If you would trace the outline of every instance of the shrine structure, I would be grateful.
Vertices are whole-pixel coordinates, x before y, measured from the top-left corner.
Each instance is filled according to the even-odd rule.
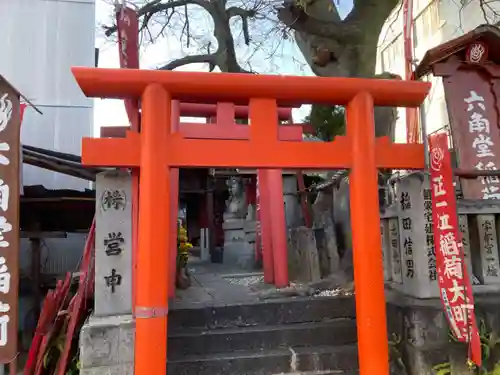
[[[248,139],[248,126],[236,123],[237,120],[248,120],[249,116],[248,106],[236,106],[231,103],[205,104],[189,103],[181,103],[175,100],[172,105],[172,119],[173,129],[178,129],[186,138],[197,139],[231,139],[235,140]],[[284,287],[289,283],[285,270],[278,269],[287,262],[274,262],[269,256],[273,247],[278,254],[286,255],[286,248],[285,217],[280,215],[274,217],[270,220],[271,212],[281,212],[280,202],[283,195],[283,183],[278,182],[282,175],[282,171],[276,168],[268,170],[259,170],[257,174],[260,181],[259,185],[260,219],[266,229],[261,230],[260,246],[256,246],[256,252],[261,252],[257,247],[262,248],[262,254],[255,254],[255,259],[261,256],[268,257],[264,264],[264,276],[267,283],[273,283],[279,287]],[[281,140],[301,142],[303,132],[310,131],[310,127],[305,124],[292,124],[292,108],[277,108],[278,121],[287,123],[279,127],[279,136]],[[203,203],[207,209],[201,220],[208,228],[210,252],[214,250],[214,238],[218,229],[212,219],[215,215],[213,191],[206,185]],[[177,218],[180,178],[179,171],[174,169],[171,178],[172,199],[170,208],[171,214],[171,248],[176,249]],[[130,128],[126,126],[119,127],[101,127],[101,137],[110,138],[124,138]],[[207,118],[207,123],[187,122],[180,122],[180,116],[191,117],[203,117]],[[303,173],[296,171],[299,188],[304,191]],[[303,216],[307,218],[307,204],[302,194],[301,201]],[[171,297],[174,293],[174,280],[172,279],[169,291]],[[172,258],[171,265],[175,265],[176,252],[171,251]],[[170,276],[173,278],[175,273],[173,268]]]
[[[377,177],[377,168],[406,169],[422,169],[424,165],[424,149],[422,145],[393,144],[386,138],[374,138],[373,105],[413,107],[420,106],[431,86],[427,83],[386,80],[201,73],[113,69],[73,68],[73,74],[85,94],[90,97],[97,97],[142,100],[141,133],[129,131],[124,139],[83,139],[82,158],[86,165],[140,169],[140,181],[138,243],[135,283],[135,345],[134,374],[139,375],[166,375],[167,347],[168,295],[172,258],[169,253],[171,189],[169,178],[169,169],[199,167],[278,169],[350,169],[355,283],[360,374],[388,374],[388,355]],[[193,101],[204,103],[230,102],[243,105],[249,102],[250,122],[246,136],[236,140],[189,138],[179,130],[172,129],[172,100]],[[325,143],[291,142],[280,136],[277,117],[278,105],[292,106],[304,103],[321,103],[347,105],[347,135]],[[275,276],[287,279],[286,255],[273,252],[272,257],[284,274]],[[281,179],[270,183],[281,184]]]

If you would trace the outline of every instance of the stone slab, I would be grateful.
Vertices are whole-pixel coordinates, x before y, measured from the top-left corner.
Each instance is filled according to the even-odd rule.
[[[114,366],[126,364],[133,362],[134,358],[135,326],[134,321],[131,315],[126,316],[92,317],[89,320],[82,328],[80,335],[80,360],[82,369],[107,366]]]
[[[294,228],[303,225],[303,216],[298,195],[297,196],[298,186],[297,177],[293,175],[289,176],[283,176],[283,184],[285,220],[288,228]]]
[[[222,225],[224,230],[239,230],[244,228],[246,220],[244,219],[227,219],[229,220],[225,220]]]
[[[480,282],[474,274],[472,264],[472,258],[470,240],[470,233],[469,228],[468,219],[467,215],[459,215],[458,219],[460,231],[462,235],[462,242],[464,254],[465,261],[469,277],[472,285],[476,285]]]
[[[242,227],[239,229],[225,229],[224,232],[224,239],[225,243],[230,242],[244,242],[245,240],[245,233]]]
[[[88,368],[84,368],[80,369],[80,375],[134,375],[134,368],[133,363],[128,363],[130,364],[126,364],[111,366],[107,366]]]
[[[288,252],[289,270],[290,280],[295,281],[308,282],[317,281],[321,279],[320,263],[317,248],[314,229],[303,227],[289,229],[288,244]]]
[[[398,284],[402,284],[403,281],[402,276],[402,267],[401,252],[399,232],[399,222],[398,218],[389,218],[388,221],[388,240],[390,249],[391,265],[391,281]]]
[[[402,264],[403,287],[407,294],[421,298],[430,298],[439,296],[435,262],[435,253],[433,249],[433,242],[432,219],[425,208],[430,204],[428,197],[430,193],[430,186],[428,178],[419,173],[412,173],[402,177],[397,184],[399,229]]]
[[[257,224],[255,220],[245,220],[244,224],[244,228],[245,232],[255,232]]]
[[[129,314],[132,310],[132,180],[130,172],[121,170],[114,170],[98,174],[96,180],[96,200],[95,267],[95,307],[94,312],[96,316]]]
[[[210,233],[208,228],[201,228],[200,231],[200,256],[201,260],[205,262],[210,260]]]
[[[168,342],[168,356],[171,361],[189,355],[201,355],[216,354],[245,350],[271,350],[281,347],[320,346],[353,344],[357,342],[356,320],[352,319],[338,319],[332,321],[308,323],[254,326],[237,328],[207,330],[203,328],[195,329],[181,329],[176,332],[170,332]]]
[[[263,351],[259,350],[227,353],[222,355],[194,356],[175,361],[170,361],[168,365],[169,373],[180,375],[233,375],[240,374],[253,375],[290,374],[317,373],[322,374],[324,370],[333,371],[350,371],[358,369],[357,350],[357,345],[344,345],[346,346],[292,347]]]
[[[389,223],[387,219],[381,220],[380,224],[381,236],[382,252],[384,276],[384,281],[390,281],[392,278],[391,250],[389,241]]]
[[[480,270],[475,270],[480,272],[479,278],[485,285],[490,284],[496,284],[500,283],[500,275],[499,252],[497,231],[500,227],[496,225],[495,215],[477,215],[476,220],[480,252],[480,262],[481,266]]]
[[[254,246],[248,242],[242,241],[226,241],[224,244],[224,256],[223,263],[232,267],[238,268],[241,270],[254,270],[255,261]]]

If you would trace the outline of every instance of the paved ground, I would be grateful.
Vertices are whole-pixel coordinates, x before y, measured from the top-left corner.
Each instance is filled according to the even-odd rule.
[[[250,284],[262,283],[263,276],[261,272],[249,273],[244,273],[240,270],[221,264],[217,264],[206,262],[202,262],[196,258],[191,258],[188,264],[188,267],[191,275],[192,283],[191,287],[186,290],[181,290],[177,291],[176,298],[172,308],[177,308],[194,307],[202,305],[220,305],[250,302],[254,302],[258,300],[257,296],[249,288]]]

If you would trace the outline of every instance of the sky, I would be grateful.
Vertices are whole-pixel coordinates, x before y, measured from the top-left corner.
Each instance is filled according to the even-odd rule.
[[[270,59],[268,54],[261,51],[255,52],[254,48],[250,49],[242,47],[237,50],[244,58],[249,57],[252,63],[252,68],[258,71],[273,74],[308,75],[313,75],[306,65],[299,50],[292,42],[284,44],[277,57]],[[140,48],[140,66],[144,69],[153,69],[159,67],[175,58],[198,53],[194,48],[186,49],[175,36],[158,40],[153,44],[149,44]],[[101,30],[101,24],[113,24],[113,8],[103,0],[96,0],[96,47],[100,48],[99,67],[108,68],[119,68],[118,48],[116,42],[105,38]],[[116,126],[128,124],[125,108],[122,100],[96,99],[94,109],[94,133],[98,135],[100,126]],[[309,106],[305,106],[294,111],[294,120],[300,122],[309,112]],[[341,0],[339,8],[341,15],[346,13],[352,6],[352,0]],[[192,64],[188,66],[177,70],[203,70],[199,64]],[[207,23],[203,26],[209,28],[208,18],[202,16],[197,22]],[[334,0],[337,4],[339,0]]]

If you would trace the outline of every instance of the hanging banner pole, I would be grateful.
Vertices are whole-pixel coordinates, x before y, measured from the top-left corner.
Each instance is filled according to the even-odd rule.
[[[117,6],[116,14],[118,35],[118,41],[120,64],[121,68],[139,69],[139,46],[138,35],[139,29],[137,12],[133,9],[126,6],[126,5],[121,4]],[[139,121],[138,100],[125,99],[124,101],[131,128],[133,131],[137,131],[139,126]]]
[[[139,30],[137,11],[122,4],[116,3],[116,15],[118,38],[118,42],[120,66],[122,68],[139,69],[139,40],[138,36]],[[133,168],[132,173],[132,256],[133,270],[135,270],[137,249],[138,249],[139,187],[139,171]],[[135,99],[124,99],[125,107],[130,124],[130,130],[137,132],[140,130],[139,109],[139,102]],[[135,272],[132,272],[133,281],[132,293],[133,309],[135,312],[135,297],[136,293],[135,286]]]
[[[414,25],[413,18],[413,0],[404,0],[403,5],[403,23],[404,21],[403,29],[404,47],[405,69],[405,79],[410,80],[414,79],[413,74],[413,29]],[[418,120],[418,113],[416,108],[406,108],[406,121],[407,143],[419,143]]]
[[[433,230],[436,247],[436,259],[440,294],[446,316],[452,331],[457,340],[461,342],[468,342],[470,359],[479,367],[481,366],[481,346],[474,309],[474,303],[471,283],[465,263],[464,252],[461,235],[458,225],[457,207],[450,154],[448,144],[448,137],[446,133],[437,133],[429,136],[430,158],[430,176],[432,196]]]

